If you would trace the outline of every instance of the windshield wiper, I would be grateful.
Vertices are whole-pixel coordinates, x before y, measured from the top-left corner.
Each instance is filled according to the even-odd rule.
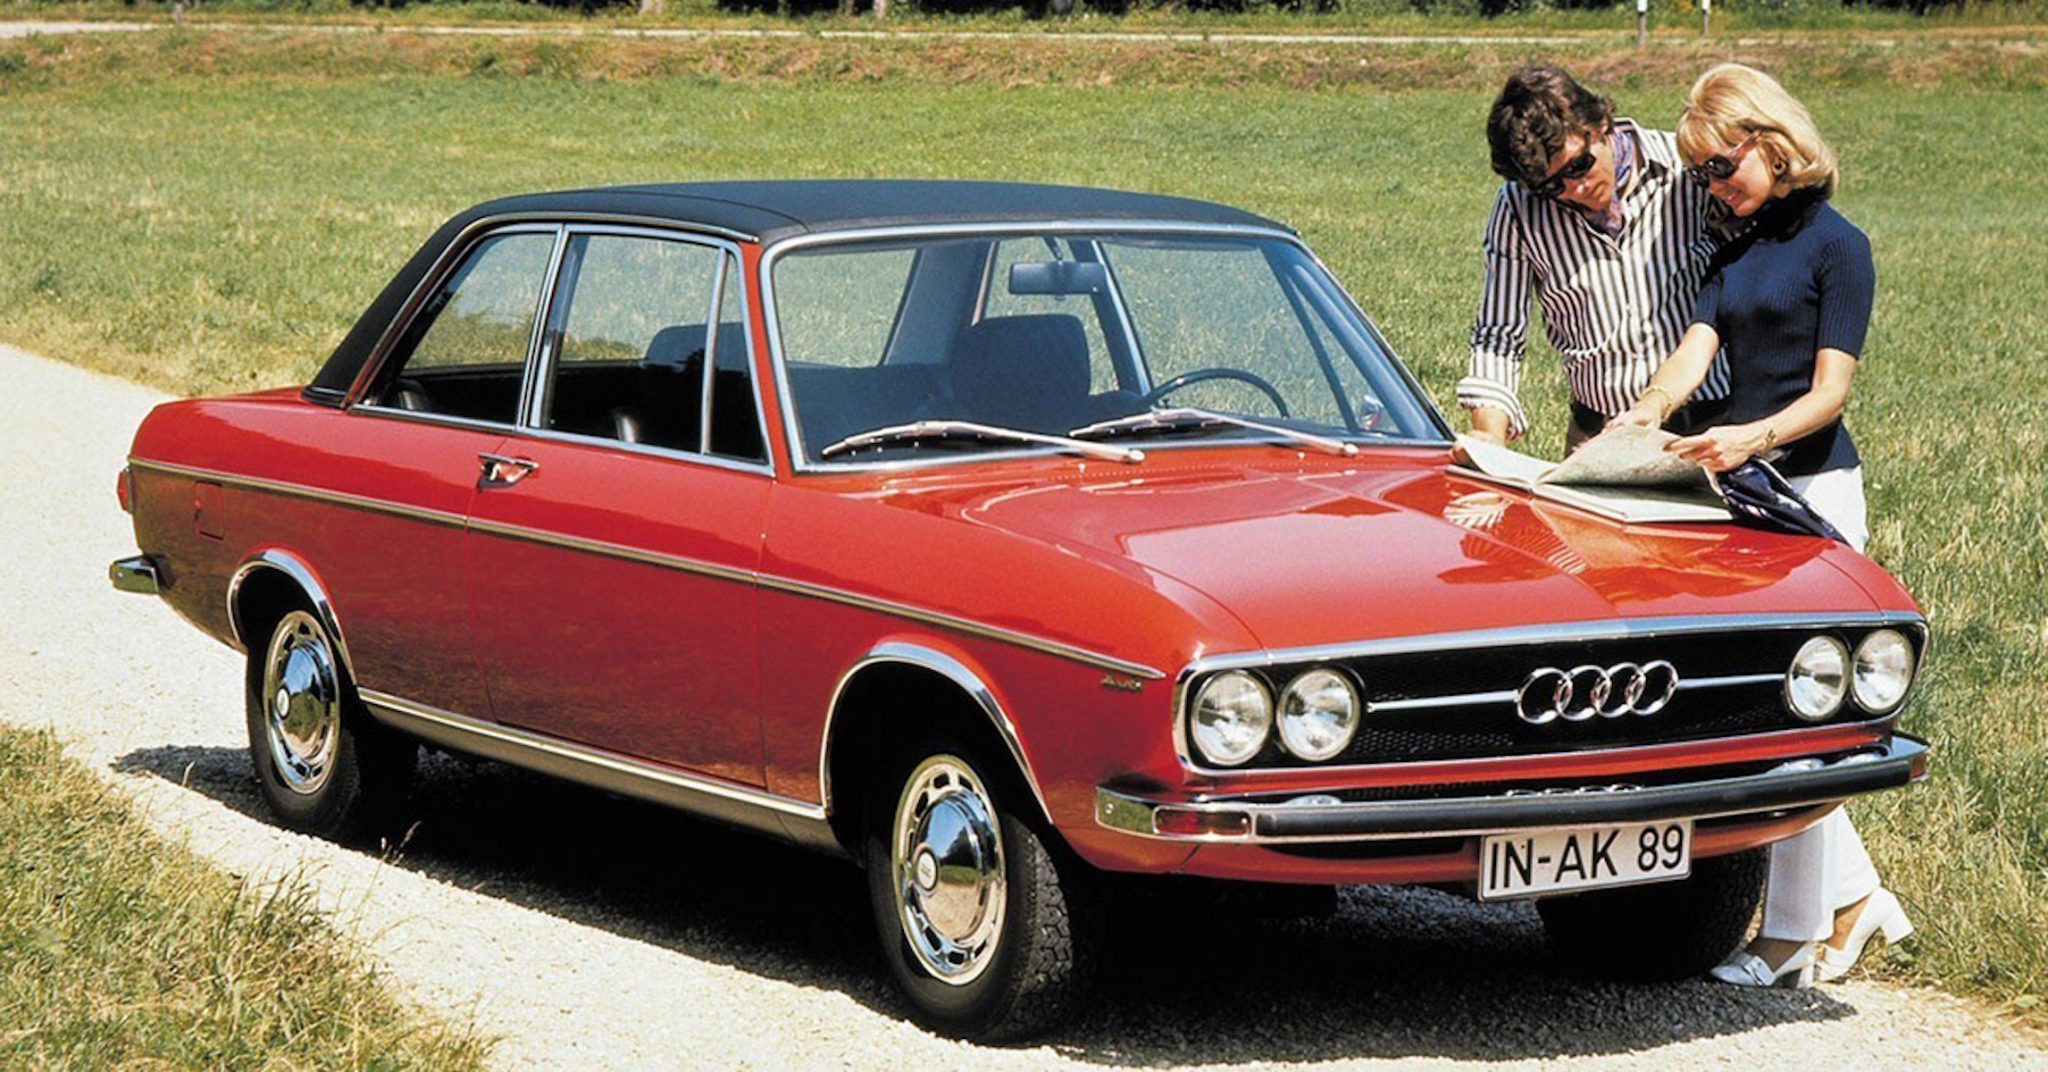
[[[1049,435],[959,420],[926,420],[872,430],[843,438],[820,451],[821,458],[894,443],[946,440],[984,440],[1045,445],[1091,457],[1133,464],[1144,461],[1143,450],[1111,446],[1058,435]]]
[[[1342,456],[1354,456],[1359,452],[1356,445],[1331,438],[1198,408],[1178,407],[1159,409],[1093,424],[1071,431],[1069,435],[1079,440],[1228,426],[1277,435],[1303,446]]]

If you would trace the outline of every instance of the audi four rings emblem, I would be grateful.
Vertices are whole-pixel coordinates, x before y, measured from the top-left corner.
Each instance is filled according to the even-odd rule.
[[[1622,663],[1607,667],[1584,665],[1567,670],[1548,667],[1534,671],[1515,694],[1516,716],[1532,725],[1543,725],[1559,719],[1579,723],[1597,716],[1614,719],[1626,714],[1651,715],[1668,705],[1678,689],[1679,675],[1669,661],[1657,660],[1644,664]]]

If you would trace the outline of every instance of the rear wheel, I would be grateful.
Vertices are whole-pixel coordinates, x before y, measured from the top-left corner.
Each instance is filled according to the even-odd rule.
[[[1768,862],[1768,847],[1694,861],[1692,876],[1684,880],[1541,899],[1535,904],[1552,942],[1571,968],[1585,975],[1633,981],[1660,981],[1698,976],[1717,964],[1743,941],[1760,900]]]
[[[945,1034],[987,1040],[1016,1039],[1040,1032],[1065,1016],[1078,1000],[1091,974],[1097,940],[1084,863],[1058,860],[1040,832],[1016,813],[1026,805],[991,786],[986,774],[999,769],[982,763],[971,749],[937,741],[897,766],[870,810],[865,852],[871,903],[888,963],[920,1022]]]
[[[284,825],[300,832],[351,841],[389,831],[402,805],[417,758],[415,742],[371,720],[361,706],[330,632],[310,608],[295,605],[277,618],[262,646],[250,645],[246,680],[246,704],[251,753],[263,798]]]

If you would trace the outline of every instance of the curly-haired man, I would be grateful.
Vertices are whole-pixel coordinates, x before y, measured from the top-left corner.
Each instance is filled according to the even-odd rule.
[[[1474,434],[1500,443],[1520,436],[1529,425],[1519,398],[1531,291],[1540,307],[1546,336],[1563,359],[1572,397],[1568,449],[1597,433],[1609,417],[1626,411],[1685,332],[1707,264],[1718,243],[1708,191],[1685,172],[1673,136],[1614,116],[1612,101],[1588,91],[1560,68],[1531,65],[1513,71],[1490,112],[1487,129],[1494,171],[1504,179],[1484,235],[1484,286],[1472,336],[1469,374],[1457,384],[1458,402],[1469,411]],[[1729,393],[1726,366],[1719,358],[1692,402],[1672,414],[1668,426],[1685,434],[1714,423]]]

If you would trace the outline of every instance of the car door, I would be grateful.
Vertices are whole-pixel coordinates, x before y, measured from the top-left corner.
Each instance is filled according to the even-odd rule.
[[[624,228],[575,228],[568,235],[545,321],[535,397],[506,453],[515,461],[478,494],[470,519],[477,649],[497,719],[513,726],[746,784],[761,784],[761,743],[756,708],[756,572],[769,477],[749,356],[737,250],[721,243]]]
[[[542,295],[558,237],[554,226],[515,226],[481,236],[459,252],[397,338],[366,393],[347,413],[347,449],[318,478],[329,500],[348,504],[325,523],[303,527],[302,539],[319,544],[312,558],[342,614],[359,687],[369,694],[483,718],[489,706],[472,647],[465,519],[476,491],[482,459],[501,450],[521,411]]]

